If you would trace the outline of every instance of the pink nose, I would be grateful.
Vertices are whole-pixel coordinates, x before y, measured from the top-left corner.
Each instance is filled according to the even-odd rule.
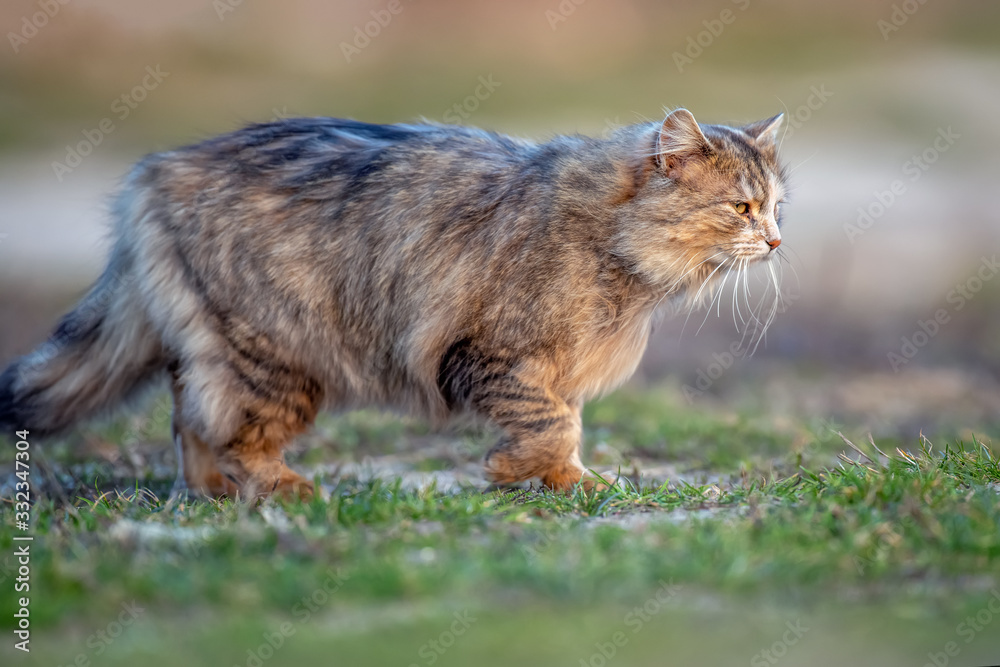
[[[766,239],[766,242],[772,250],[773,250],[780,246],[781,242],[780,238],[777,237],[772,239]]]

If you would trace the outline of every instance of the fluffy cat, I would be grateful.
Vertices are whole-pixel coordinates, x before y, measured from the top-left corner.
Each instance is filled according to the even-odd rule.
[[[175,402],[172,427],[179,458],[179,485],[213,496],[256,497],[273,493],[309,493],[311,485],[284,464],[282,449],[313,422],[318,410],[379,406],[415,413],[440,422],[457,412],[474,411],[499,427],[504,437],[486,454],[486,476],[500,484],[537,477],[552,489],[570,489],[585,476],[579,455],[582,404],[631,377],[646,346],[654,310],[664,298],[700,295],[723,271],[769,258],[780,242],[779,204],[785,193],[785,173],[777,154],[781,115],[746,126],[699,125],[686,109],[676,109],[661,122],[628,126],[603,139],[564,135],[539,144],[476,129],[434,125],[375,125],[329,118],[279,120],[144,158],[131,172],[114,208],[114,244],[108,267],[89,293],[37,351],[14,361],[0,376],[0,427],[49,434],[110,409],[158,377],[168,377]]]

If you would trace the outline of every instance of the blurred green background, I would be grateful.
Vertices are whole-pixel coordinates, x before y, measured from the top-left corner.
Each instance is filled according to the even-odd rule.
[[[804,425],[823,425],[822,465],[840,445],[828,426],[910,444],[920,431],[946,441],[982,439],[995,447],[1000,428],[1000,283],[993,260],[1000,248],[1000,210],[994,198],[1000,165],[1000,2],[848,0],[837,3],[750,0],[699,2],[565,0],[496,2],[408,0],[347,2],[234,0],[4,0],[0,14],[0,363],[35,346],[99,273],[106,249],[107,203],[131,163],[141,156],[262,120],[295,115],[340,116],[375,122],[456,121],[540,140],[558,133],[602,134],[615,126],[663,117],[664,110],[684,105],[702,122],[747,122],[785,111],[788,119],[782,149],[794,182],[782,239],[792,261],[783,268],[786,306],[753,358],[725,356],[740,336],[730,320],[728,296],[695,336],[703,315],[668,317],[658,329],[632,387],[588,412],[587,457],[647,447],[650,460],[694,460],[733,472],[750,460],[759,475],[772,455],[786,466],[817,432],[801,435]],[[810,648],[781,664],[904,663],[896,646],[909,642],[907,657],[940,650],[955,634],[956,604],[975,612],[997,577],[963,575],[945,623],[928,612],[955,582],[915,576],[893,562],[890,583],[920,598],[920,605],[850,612],[855,589],[839,583],[854,566],[837,550],[800,571],[771,565],[763,548],[749,566],[730,544],[706,541],[703,553],[720,553],[719,580],[751,588],[789,571],[790,584],[770,607],[720,594],[709,575],[704,590],[689,591],[683,613],[665,612],[634,645],[631,664],[663,664],[663,645],[681,646],[676,664],[711,664],[712,656],[745,662],[806,610],[817,620]],[[102,556],[118,547],[74,534],[51,547],[63,554],[44,566],[54,582],[83,581],[66,599],[122,599],[136,590],[154,597],[200,598],[220,580],[218,598],[246,613],[230,622],[212,606],[196,612],[182,604],[127,634],[130,653],[169,663],[170,637],[206,620],[203,633],[176,647],[178,662],[193,656],[232,660],[232,645],[251,646],[283,616],[255,616],[259,593],[239,580],[316,567],[315,543],[335,551],[341,537],[359,564],[377,571],[383,543],[395,539],[403,573],[414,549],[435,540],[391,514],[382,535],[363,522],[300,543],[286,534],[307,530],[293,514],[294,527],[259,517],[278,537],[239,517],[224,525],[241,537],[220,547],[219,568],[193,569],[190,588],[158,580],[162,557],[180,582],[189,571],[183,554],[152,556],[128,539],[120,568],[138,567],[133,582],[105,591],[120,576],[114,561],[96,578],[79,544]],[[581,597],[603,597],[612,580],[581,593],[572,562],[550,570],[507,573],[499,560],[500,580],[538,580],[544,601],[515,618],[521,592],[479,600],[477,578],[460,591],[477,609],[498,603],[492,631],[449,657],[468,665],[504,654],[527,664],[555,664],[573,648],[602,641],[622,618],[619,607],[574,606]],[[372,577],[398,605],[351,607],[305,629],[279,660],[321,661],[326,651],[425,662],[416,649],[448,621],[453,600],[407,606],[416,595],[405,575],[387,583]],[[376,423],[376,441],[406,442],[380,450],[363,441],[355,457],[347,428],[322,426],[307,446],[345,452],[361,461],[424,444],[425,431],[361,415],[359,433]],[[164,423],[131,459],[117,450],[114,426],[73,435],[135,476],[152,460],[166,489],[170,473]],[[661,567],[658,541],[628,560],[612,548],[621,535],[597,531],[592,541],[612,555],[592,566],[595,581],[611,562],[639,579]],[[449,583],[470,543],[485,560],[494,545],[481,537],[498,529],[474,523],[461,538],[445,542],[441,581]],[[45,658],[64,662],[109,615],[73,625],[66,645],[49,645]],[[955,547],[962,572],[995,569],[995,560],[941,537],[929,560]],[[662,531],[674,549],[717,529],[708,524]],[[981,640],[963,654],[964,664],[984,663],[993,645]],[[745,521],[750,548],[757,538],[756,499]],[[241,539],[255,546],[245,570],[229,566],[244,553]],[[825,576],[835,583],[799,593],[798,583]],[[629,540],[646,543],[645,529],[628,524]],[[957,510],[949,529],[965,535],[965,517]],[[478,455],[463,451],[461,461],[478,472]],[[635,581],[618,592],[641,601]],[[849,657],[838,654],[846,638],[854,643]],[[591,540],[588,527],[573,532],[574,539]],[[996,554],[988,535],[976,547]],[[775,549],[795,535],[771,537]],[[915,354],[893,364],[910,343]],[[527,638],[511,651],[510,636]],[[714,566],[696,550],[705,571]]]

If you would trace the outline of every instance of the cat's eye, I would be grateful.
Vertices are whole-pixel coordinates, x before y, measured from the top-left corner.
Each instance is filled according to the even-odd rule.
[[[734,203],[734,208],[738,214],[743,215],[747,214],[749,210],[749,205],[744,202]]]

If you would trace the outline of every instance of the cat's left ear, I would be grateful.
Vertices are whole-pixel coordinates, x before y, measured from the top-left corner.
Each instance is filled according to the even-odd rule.
[[[757,144],[763,147],[776,147],[783,123],[784,113],[779,113],[773,117],[753,123],[742,128],[744,132],[756,140]]]

